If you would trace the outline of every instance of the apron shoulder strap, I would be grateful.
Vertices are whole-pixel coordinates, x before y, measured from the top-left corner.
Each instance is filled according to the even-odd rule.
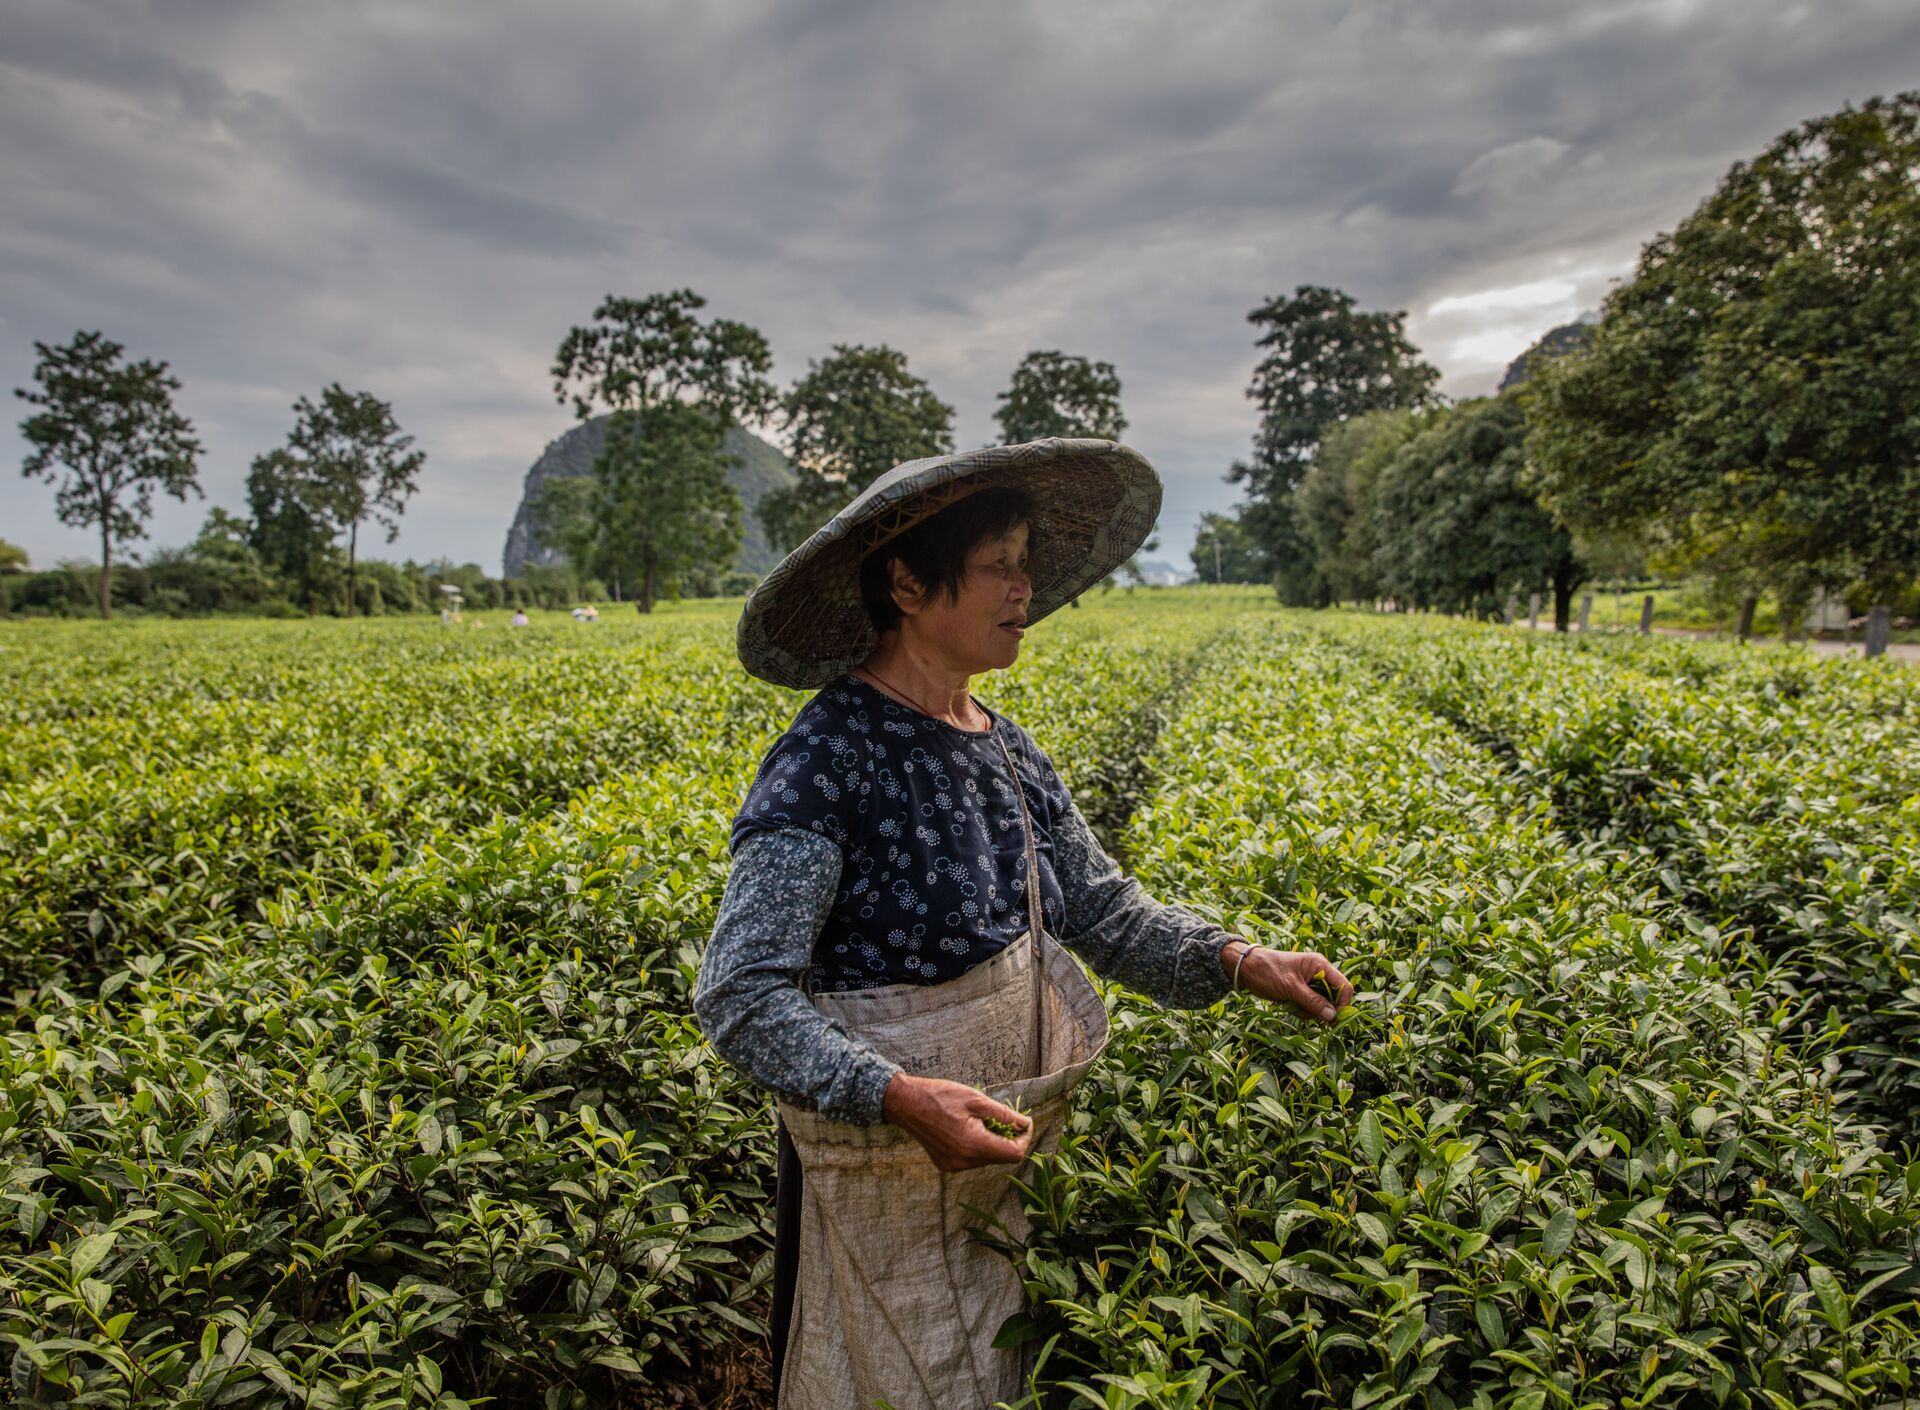
[[[1011,751],[996,725],[994,731],[995,740],[1007,765],[1022,818],[1026,866],[1028,923],[1037,955],[1040,934],[1044,924],[1044,912],[1040,903],[1040,884],[1032,818],[1027,805],[1024,789]]]
[[[996,723],[993,732],[1006,762],[1022,817],[1027,883],[1028,940],[1030,957],[1029,976],[1032,1003],[1031,1024],[1031,1064],[1037,1073],[1045,1062],[1047,1022],[1043,993],[1046,967],[1042,939],[1044,921],[1034,828],[1020,776],[1012,754]]]

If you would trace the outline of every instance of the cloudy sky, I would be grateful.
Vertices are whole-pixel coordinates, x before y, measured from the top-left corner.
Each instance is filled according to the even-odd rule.
[[[1410,332],[1458,396],[1489,392],[1507,361],[1541,331],[1595,306],[1648,238],[1690,212],[1732,163],[1804,119],[1920,82],[1920,7],[1907,0],[1651,0],[1635,3],[1470,0],[948,3],[868,0],[588,0],[335,3],[331,0],[4,0],[0,55],[0,387],[26,385],[39,341],[98,327],[138,356],[169,360],[205,446],[202,501],[161,501],[151,544],[183,543],[213,503],[243,510],[246,464],[286,437],[292,401],[334,380],[387,398],[429,457],[398,542],[380,554],[479,561],[495,572],[526,467],[570,421],[546,375],[557,342],[604,295],[688,287],[769,335],[783,384],[838,342],[890,342],[955,407],[961,446],[994,440],[994,397],[1026,350],[1057,347],[1117,364],[1133,441],[1168,480],[1161,556],[1184,564],[1196,514],[1237,500],[1221,473],[1252,437],[1250,307],[1305,282],[1339,285],[1369,307],[1407,310]],[[0,531],[43,565],[98,549],[52,515],[53,487],[21,478],[18,401],[0,431]]]

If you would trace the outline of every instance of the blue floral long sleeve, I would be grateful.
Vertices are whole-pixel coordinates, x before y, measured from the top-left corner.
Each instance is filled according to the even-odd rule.
[[[895,1065],[816,1010],[799,987],[841,880],[844,858],[840,845],[815,832],[793,831],[754,832],[740,844],[695,991],[696,1016],[714,1049],[758,1084],[790,1103],[848,1123],[877,1124]],[[1229,933],[1181,908],[1153,901],[1101,848],[1079,811],[1069,801],[1054,814],[1052,858],[1064,903],[1063,941],[1095,970],[1168,1007],[1204,1007],[1225,996],[1229,986],[1218,957]]]

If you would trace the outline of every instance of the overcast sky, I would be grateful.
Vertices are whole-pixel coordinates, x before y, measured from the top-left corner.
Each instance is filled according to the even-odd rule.
[[[546,375],[558,340],[604,296],[689,287],[769,336],[783,385],[840,342],[892,343],[956,410],[960,446],[993,441],[995,396],[1025,351],[1056,347],[1116,364],[1133,442],[1168,482],[1160,557],[1185,565],[1195,517],[1239,498],[1221,475],[1253,435],[1251,307],[1306,282],[1342,286],[1368,308],[1406,309],[1411,333],[1457,397],[1490,392],[1508,360],[1545,329],[1595,307],[1647,239],[1693,209],[1731,164],[1804,119],[1920,83],[1920,7],[1908,0],[1289,3],[919,3],[852,0],[332,3],[327,0],[0,0],[0,388],[25,386],[40,342],[90,327],[173,367],[202,440],[204,501],[160,501],[150,544],[184,543],[214,503],[242,511],[249,459],[285,439],[294,399],[335,381],[385,397],[429,458],[397,543],[371,553],[498,564],[526,467],[570,422]],[[98,547],[54,518],[52,486],[21,478],[16,399],[0,433],[0,531],[42,566]]]

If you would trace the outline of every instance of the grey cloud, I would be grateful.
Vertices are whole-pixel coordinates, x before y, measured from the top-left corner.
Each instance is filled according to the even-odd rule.
[[[383,213],[396,216],[420,230],[510,250],[554,258],[615,253],[627,243],[628,234],[618,222],[584,216],[559,205],[496,188],[466,175],[344,134],[310,131],[290,122],[283,109],[255,131],[277,151],[291,156],[310,176]],[[254,101],[247,110],[256,113],[265,105]],[[250,126],[242,120],[234,126],[244,134]]]
[[[11,9],[5,27],[0,29],[0,65],[27,74],[89,84],[110,92],[164,98],[191,119],[204,120],[230,95],[229,87],[216,73],[178,59],[147,42],[147,37],[122,28],[105,8],[86,4],[55,6],[44,1]]]
[[[1170,483],[1165,557],[1179,557],[1194,514],[1232,502],[1217,476],[1251,437],[1249,307],[1305,281],[1339,284],[1371,307],[1409,308],[1566,269],[1626,269],[1639,242],[1685,215],[1731,163],[1803,118],[1910,83],[1920,14],[1897,0],[1719,5],[1464,3],[1162,5],[1075,0],[979,7],[894,5],[878,0],[748,0],[714,7],[589,0],[520,7],[214,0],[142,8],[77,0],[16,0],[1,31],[0,387],[21,384],[31,343],[99,325],[142,354],[171,358],[209,435],[209,499],[234,505],[247,458],[284,434],[285,405],[337,376],[385,394],[429,454],[429,482],[393,551],[492,561],[499,545],[447,506],[511,506],[521,466],[567,424],[544,375],[556,339],[606,292],[689,286],[768,333],[784,380],[836,342],[893,341],[957,408],[963,445],[990,438],[995,394],[1027,347],[1056,345],[1115,362],[1126,387],[1135,438]],[[61,541],[44,491],[0,474],[0,517],[43,558]]]
[[[1455,196],[1500,195],[1536,181],[1546,172],[1561,163],[1572,149],[1568,143],[1550,137],[1534,136],[1497,146],[1475,158],[1454,179],[1450,192]]]

